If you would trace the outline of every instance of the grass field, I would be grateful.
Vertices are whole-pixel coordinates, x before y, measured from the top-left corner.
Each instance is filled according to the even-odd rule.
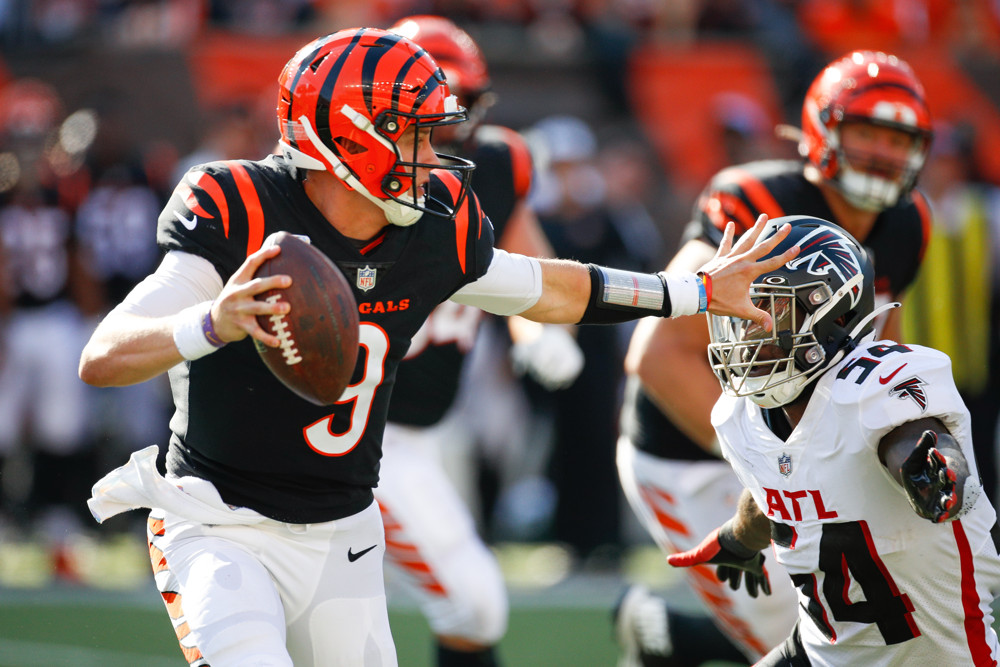
[[[183,663],[168,621],[154,590],[117,594],[61,586],[29,591],[0,589],[0,667],[181,667]],[[500,648],[505,664],[527,667],[614,666],[616,654],[609,618],[610,601],[603,593],[586,606],[558,600],[548,606],[522,596],[514,605],[509,633]],[[431,667],[432,641],[425,621],[411,605],[393,606],[391,620],[401,667]]]
[[[76,555],[90,585],[70,585],[51,578],[51,573],[39,566],[46,554],[33,547],[0,544],[0,667],[183,667],[183,661],[166,614],[150,577],[148,561],[140,540],[124,540],[113,548],[78,547]],[[642,579],[645,583],[659,587],[665,582],[693,605],[690,595],[675,582],[633,576],[637,570],[670,575],[656,549],[637,550],[620,571],[577,574],[568,556],[556,547],[522,547],[514,545],[497,552],[510,588],[511,612],[509,630],[499,649],[506,667],[614,667],[618,651],[613,639],[610,612],[627,580]],[[426,622],[409,599],[393,585],[391,577],[387,581],[390,603],[390,619],[401,667],[433,667],[433,641]]]
[[[0,667],[185,667],[164,609],[147,573],[135,571],[131,586],[118,591],[54,582],[18,587],[4,586],[0,578]],[[656,549],[641,550],[617,572],[594,574],[572,573],[551,564],[559,560],[547,559],[545,567],[524,564],[540,552],[499,554],[511,591],[510,628],[499,649],[504,667],[614,667],[618,653],[612,634],[610,612],[626,581],[640,580],[668,594],[674,604],[691,609],[696,606],[693,595],[663,563]],[[411,601],[395,590],[389,579],[390,619],[401,667],[433,667],[433,645],[428,626]],[[728,663],[707,663],[702,667],[727,667]],[[0,574],[8,574],[1,564]]]

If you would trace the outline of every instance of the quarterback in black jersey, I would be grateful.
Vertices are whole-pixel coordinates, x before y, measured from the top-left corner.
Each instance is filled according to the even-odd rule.
[[[498,664],[495,647],[505,634],[509,612],[504,578],[496,558],[478,534],[473,516],[446,471],[444,460],[450,446],[464,437],[463,417],[455,407],[465,359],[475,343],[484,311],[448,300],[438,305],[422,325],[398,369],[382,445],[380,479],[375,494],[387,530],[386,563],[394,577],[418,602],[436,638],[438,667],[487,667]],[[468,122],[436,130],[434,142],[476,163],[471,184],[482,207],[491,220],[497,248],[537,257],[552,257],[552,251],[531,208],[525,202],[532,179],[531,156],[524,138],[509,128],[478,123],[494,100],[484,56],[470,35],[447,18],[419,14],[401,19],[389,29],[414,41],[433,56],[446,75],[450,88],[469,115]],[[560,324],[541,325],[515,317],[506,319],[517,354],[538,360],[529,369],[549,383],[571,382],[582,367],[583,357],[572,335]],[[525,330],[537,335],[525,341]]]
[[[802,106],[801,161],[769,160],[728,167],[717,174],[700,195],[681,247],[667,268],[676,271],[714,250],[727,221],[745,229],[758,216],[806,215],[833,221],[862,242],[873,261],[876,306],[897,301],[915,278],[929,237],[930,215],[927,201],[913,186],[930,147],[931,122],[921,85],[907,63],[884,53],[854,52],[829,64],[815,79]],[[726,462],[720,459],[709,414],[721,390],[705,355],[710,335],[704,323],[688,317],[689,322],[640,322],[633,335],[625,364],[628,376],[618,452],[619,474],[630,505],[665,552],[692,549],[715,527],[732,515],[742,487]],[[771,569],[773,596],[753,598],[710,577],[692,576],[690,582],[732,644],[719,635],[707,641],[693,633],[660,628],[659,633],[670,636],[679,655],[693,645],[697,659],[755,660],[787,636],[796,616],[794,590],[784,572],[775,564]],[[644,655],[664,659],[664,643],[637,637],[638,616],[662,612],[663,601],[638,588],[627,593],[617,615],[619,638],[635,665]],[[875,322],[881,337],[900,339],[897,311],[891,311]],[[829,268],[817,265],[809,270],[819,273]]]
[[[136,507],[151,508],[147,534],[155,577],[188,663],[199,666],[395,666],[397,662],[388,622],[382,571],[386,535],[372,489],[378,482],[381,440],[396,369],[424,318],[445,298],[545,322],[600,323],[650,315],[674,316],[706,311],[744,316],[770,328],[772,317],[749,302],[749,281],[798,253],[795,247],[773,261],[757,261],[789,232],[754,248],[766,217],[734,247],[732,225],[720,252],[699,273],[645,275],[565,261],[538,260],[493,249],[491,226],[468,187],[472,162],[434,152],[430,129],[466,120],[435,60],[413,42],[383,30],[357,27],[321,37],[299,49],[280,74],[277,111],[281,154],[258,161],[231,161],[195,166],[184,176],[159,220],[157,239],[166,257],[99,325],[80,357],[79,377],[96,386],[127,385],[169,371],[175,407],[165,478],[155,470],[156,446],[138,452],[95,484],[89,506],[98,521]],[[260,328],[256,317],[287,314],[287,302],[255,300],[255,294],[290,287],[290,276],[253,277],[263,262],[281,250],[263,240],[278,229],[304,235],[338,265],[353,286],[360,317],[360,351],[352,382],[336,404],[322,409],[299,400],[268,374],[252,343],[278,347],[279,339]]]

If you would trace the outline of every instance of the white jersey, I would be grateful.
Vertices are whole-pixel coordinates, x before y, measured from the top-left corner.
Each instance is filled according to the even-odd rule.
[[[954,385],[949,357],[932,349],[882,341],[863,344],[820,378],[800,422],[785,442],[771,432],[759,407],[747,398],[721,397],[711,414],[726,458],[772,524],[772,543],[776,559],[785,566],[798,590],[801,639],[812,665],[995,665],[999,642],[991,626],[993,593],[1000,585],[1000,559],[990,533],[997,516],[985,495],[961,519],[938,525],[914,513],[903,491],[880,462],[877,451],[882,436],[903,423],[927,417],[941,418],[964,452],[972,475],[978,477],[970,434],[970,416]]]

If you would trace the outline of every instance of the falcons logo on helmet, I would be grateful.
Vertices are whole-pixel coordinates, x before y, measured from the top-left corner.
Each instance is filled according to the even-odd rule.
[[[895,385],[889,391],[889,395],[904,400],[908,398],[914,400],[923,412],[926,408],[927,402],[926,394],[923,388],[926,384],[921,378],[914,376]]]
[[[820,228],[803,237],[800,243],[801,250],[800,255],[786,264],[788,270],[795,270],[804,265],[807,272],[812,275],[825,276],[833,272],[845,284],[862,272],[861,265],[852,249],[853,245],[851,241],[836,231],[828,228]],[[862,293],[860,281],[851,288],[851,305],[856,305]]]

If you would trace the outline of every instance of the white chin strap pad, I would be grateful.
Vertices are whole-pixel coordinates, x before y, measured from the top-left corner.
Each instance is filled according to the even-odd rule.
[[[333,166],[332,173],[352,189],[359,193],[380,208],[390,223],[399,226],[411,226],[423,215],[422,211],[390,199],[381,199],[372,194],[319,138],[305,114],[304,115],[299,118],[299,123],[314,147]],[[327,170],[326,166],[319,160],[290,147],[282,142],[283,154],[287,151],[295,166],[308,169]],[[305,162],[320,166],[306,166]],[[303,158],[303,163],[296,162]]]

